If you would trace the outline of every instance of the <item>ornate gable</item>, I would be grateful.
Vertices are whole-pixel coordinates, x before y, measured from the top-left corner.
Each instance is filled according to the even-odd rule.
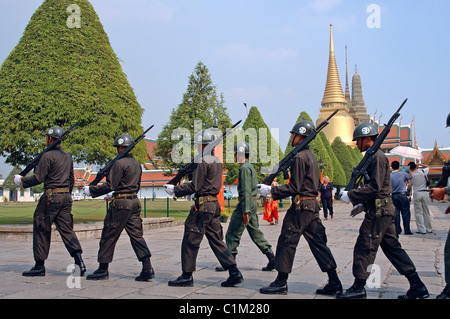
[[[426,161],[425,164],[429,166],[437,166],[441,167],[445,165],[446,161],[445,157],[444,156],[437,146],[437,142],[435,142],[434,148],[430,155]]]

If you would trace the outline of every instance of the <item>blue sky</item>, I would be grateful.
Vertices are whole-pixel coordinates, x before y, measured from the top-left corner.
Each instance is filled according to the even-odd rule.
[[[343,88],[345,84],[345,44],[348,48],[349,82],[357,65],[362,80],[363,92],[368,113],[385,123],[405,98],[409,100],[403,110],[401,120],[405,124],[415,120],[418,146],[426,149],[433,148],[436,140],[439,147],[449,147],[449,130],[445,128],[445,120],[450,110],[450,91],[448,87],[450,40],[447,24],[450,2],[445,0],[416,1],[404,0],[387,1],[335,0],[135,0],[91,0],[107,34],[141,106],[145,109],[142,126],[156,125],[147,137],[155,138],[169,118],[172,109],[178,106],[187,87],[188,78],[200,60],[207,66],[218,92],[223,94],[232,121],[245,120],[247,113],[242,103],[258,107],[269,128],[278,128],[282,150],[288,142],[289,132],[300,112],[306,111],[315,122],[318,116],[326,81],[329,44],[329,25],[333,24],[336,59]],[[4,61],[19,40],[32,15],[43,1],[37,0],[0,0],[0,62]],[[0,173],[5,177],[11,170],[1,162]],[[369,10],[374,3],[379,10],[379,19],[371,20],[376,12]],[[380,23],[375,28],[370,22]]]

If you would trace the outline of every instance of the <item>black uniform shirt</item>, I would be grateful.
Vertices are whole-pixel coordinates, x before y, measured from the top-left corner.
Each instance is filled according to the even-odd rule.
[[[217,157],[213,155],[205,155],[202,159],[200,163],[198,163],[196,169],[194,170],[192,182],[179,185],[176,185],[174,189],[175,196],[179,197],[191,194],[196,194],[196,197],[211,196],[217,195],[219,193],[222,183],[222,179],[223,165]]]
[[[44,183],[44,189],[69,188],[70,193],[74,185],[74,177],[73,162],[71,158],[68,154],[61,150],[60,146],[57,146],[56,148],[43,154],[38,163],[32,176],[23,177],[22,186],[26,188]]]
[[[300,195],[306,197],[318,197],[319,177],[317,160],[313,153],[307,147],[296,155],[293,163],[290,169],[291,176],[288,184],[272,187],[271,191],[273,200],[277,200],[292,196]]]
[[[137,193],[140,189],[142,170],[141,166],[131,153],[127,155],[115,162],[110,171],[105,183],[97,186],[90,186],[89,190],[93,198],[106,194],[113,191],[118,194],[131,193]]]
[[[372,160],[367,170],[368,176],[370,177],[370,181],[364,180],[364,185],[354,190],[350,190],[348,193],[349,198],[354,205],[375,200],[376,199],[384,199],[391,196],[392,187],[390,177],[390,167],[388,159],[384,153],[379,149],[374,155]]]

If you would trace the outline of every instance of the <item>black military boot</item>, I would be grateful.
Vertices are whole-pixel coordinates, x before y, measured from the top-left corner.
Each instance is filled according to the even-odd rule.
[[[429,294],[427,289],[423,282],[420,279],[416,271],[414,273],[407,275],[406,276],[410,284],[410,288],[407,292],[406,295],[402,295],[398,296],[398,299],[421,299],[428,298]]]
[[[225,269],[221,266],[217,266],[215,269],[215,271],[220,272],[226,271],[226,269]],[[232,253],[232,255],[234,259],[235,261],[236,259],[237,254],[236,253]]]
[[[273,282],[268,286],[261,288],[260,291],[261,294],[276,294],[285,295],[288,293],[288,289],[287,282],[288,274],[284,273],[279,273],[275,281]]]
[[[365,280],[357,279],[355,279],[355,281],[353,285],[348,289],[344,292],[337,293],[336,296],[337,299],[365,299],[367,296],[365,288]]]
[[[45,270],[44,263],[43,261],[41,262],[37,262],[36,261],[35,266],[32,267],[31,270],[23,272],[22,275],[23,276],[31,277],[38,276],[45,276]]]
[[[437,295],[436,299],[450,299],[450,284],[447,284],[443,291],[442,290],[441,294]]]
[[[275,269],[275,257],[273,253],[274,252],[270,252],[266,254],[266,255],[269,261],[267,265],[261,269],[263,270],[261,271],[271,271]]]
[[[193,280],[192,273],[188,273],[182,272],[184,273],[175,280],[167,282],[169,286],[182,287],[192,287],[193,285]]]
[[[86,267],[82,259],[81,254],[82,253],[76,253],[74,257],[74,263],[79,266],[80,270],[80,276],[83,276],[86,271]]]
[[[139,276],[134,279],[137,281],[149,281],[155,277],[155,275],[153,267],[152,268],[150,260],[151,259],[147,258],[142,261],[143,266],[142,269],[142,270]]]
[[[108,267],[108,263],[100,263],[100,265],[99,267],[94,273],[87,276],[86,275],[86,280],[105,280],[109,279]]]
[[[328,272],[329,280],[327,284],[322,288],[320,288],[316,290],[316,294],[323,295],[335,295],[339,293],[342,293],[343,288],[341,283],[337,275],[336,270],[334,270]]]
[[[221,283],[221,286],[224,287],[233,287],[237,284],[241,283],[244,281],[243,277],[241,273],[236,266],[233,266],[229,268],[229,275],[228,279],[224,282]]]

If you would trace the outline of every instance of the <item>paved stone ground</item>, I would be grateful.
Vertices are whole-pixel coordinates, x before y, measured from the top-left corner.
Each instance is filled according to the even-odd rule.
[[[110,265],[110,279],[103,281],[88,281],[83,277],[71,278],[67,268],[73,261],[60,240],[55,239],[52,243],[46,266],[47,273],[45,277],[24,277],[20,274],[34,265],[31,241],[1,240],[0,245],[0,299],[7,299],[100,299],[207,299],[246,300],[267,299],[330,299],[330,297],[316,296],[315,291],[327,282],[327,275],[321,272],[304,238],[299,243],[292,273],[288,280],[289,294],[284,296],[269,296],[260,294],[259,289],[274,280],[276,276],[276,271],[267,273],[260,270],[267,262],[266,257],[259,251],[246,232],[242,239],[237,258],[238,266],[246,281],[235,288],[223,288],[219,284],[227,278],[228,273],[213,271],[218,264],[205,238],[202,243],[197,260],[197,270],[194,274],[194,287],[177,288],[168,286],[167,282],[181,275],[180,250],[183,233],[183,225],[145,231],[145,237],[152,253],[152,262],[157,276],[150,282],[137,282],[133,279],[140,273],[141,264],[137,261],[126,234],[119,239],[115,253],[114,260]],[[450,216],[443,214],[449,203],[434,203],[429,206],[432,213],[433,233],[428,234],[400,235],[400,241],[415,264],[419,274],[426,285],[431,295],[428,299],[434,299],[444,288],[444,246],[450,225]],[[363,218],[362,214],[354,218],[349,217],[350,206],[337,202],[335,206],[335,219],[324,221],[328,238],[328,244],[338,264],[338,274],[346,290],[353,282],[352,269],[352,254],[359,227]],[[409,286],[407,280],[396,271],[380,249],[375,262],[379,267],[381,283],[380,288],[367,288],[369,299],[396,299],[398,295],[405,293]],[[83,257],[88,269],[87,274],[92,273],[97,267],[98,238],[89,238],[81,241],[84,250]],[[260,217],[260,227],[267,239],[275,248],[281,227],[281,222],[285,213],[281,212],[279,225],[271,226]],[[414,214],[412,214],[411,229],[416,232]],[[223,223],[224,233],[228,225]],[[79,287],[69,288],[68,286],[76,286],[79,282]]]

